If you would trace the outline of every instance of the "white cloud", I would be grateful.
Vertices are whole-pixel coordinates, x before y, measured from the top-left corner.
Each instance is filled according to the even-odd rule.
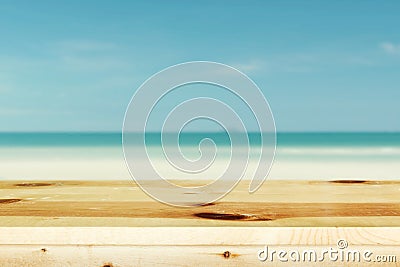
[[[108,42],[103,42],[91,40],[69,40],[67,41],[63,41],[55,43],[55,47],[58,49],[65,51],[84,52],[98,52],[110,50],[114,50],[118,48],[116,44]]]
[[[13,91],[15,88],[14,84],[11,82],[8,76],[9,76],[8,74],[4,72],[2,74],[0,71],[0,95],[3,93],[7,93]],[[0,69],[1,71],[2,67],[0,64]]]
[[[252,61],[245,63],[237,63],[232,64],[232,66],[240,71],[247,73],[262,69],[264,65],[264,63],[258,60],[254,60],[256,61]]]
[[[82,56],[70,55],[60,56],[59,60],[61,61],[62,65],[67,67],[75,71],[105,71],[128,68],[131,66],[130,63],[122,59],[119,59],[115,57],[107,56]]]
[[[386,53],[391,54],[395,54],[400,55],[400,44],[395,44],[390,42],[386,42],[381,44],[381,47]]]
[[[15,116],[22,115],[31,114],[36,111],[34,110],[24,110],[13,108],[2,108],[4,107],[0,108],[0,116],[5,116],[3,117],[11,116]]]
[[[11,91],[11,90],[10,86],[6,85],[7,84],[0,83],[0,93],[5,93]]]
[[[299,55],[280,55],[278,56],[272,56],[268,58],[269,59],[264,61],[260,60],[255,60],[243,63],[234,63],[230,65],[235,68],[247,74],[253,74],[257,72],[269,73],[274,72],[297,72],[301,73],[306,72],[311,72],[312,68],[311,66],[315,60],[311,56]]]
[[[96,40],[64,40],[48,44],[48,46],[53,60],[59,63],[60,67],[65,67],[72,70],[79,71],[100,71],[119,70],[131,67],[131,63],[125,58],[121,52],[122,48],[115,43],[98,41]]]

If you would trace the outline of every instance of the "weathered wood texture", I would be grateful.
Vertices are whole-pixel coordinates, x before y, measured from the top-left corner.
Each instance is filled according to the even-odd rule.
[[[153,227],[38,227],[31,228],[20,227],[0,228],[0,261],[0,265],[5,266],[255,266],[397,266],[400,256],[399,250],[400,242],[400,228],[368,227],[268,227]],[[347,241],[348,247],[342,251],[358,251],[362,253],[367,250],[374,253],[370,256],[371,262],[359,261],[332,261],[325,256],[324,262],[303,260],[296,262],[291,261],[283,262],[269,259],[264,262],[258,259],[258,252],[268,246],[270,250],[298,251],[303,255],[304,251],[312,249],[318,253],[318,260],[323,251],[332,248],[339,251],[337,242],[342,239]],[[391,262],[373,262],[377,256],[391,256]]]
[[[339,239],[347,240],[350,249],[371,250],[376,255],[397,256],[396,261],[400,261],[400,181],[336,181],[332,182],[312,181],[267,181],[259,191],[251,195],[247,193],[247,182],[240,183],[226,198],[210,205],[187,208],[176,208],[153,201],[130,181],[89,181],[16,182],[0,182],[0,265],[5,266],[246,266],[399,266],[392,262],[358,262],[354,263],[326,261],[322,262],[301,262],[259,261],[256,254],[266,245],[275,250],[306,250],[312,248],[318,251],[336,247]]]
[[[260,190],[253,194],[247,192],[248,182],[242,182],[225,198],[209,205],[189,208],[179,208],[166,205],[153,200],[140,190],[132,181],[55,181],[53,182],[0,182],[0,226],[167,226],[382,226],[400,226],[400,182],[392,181],[342,181],[338,182],[300,181],[267,181]]]

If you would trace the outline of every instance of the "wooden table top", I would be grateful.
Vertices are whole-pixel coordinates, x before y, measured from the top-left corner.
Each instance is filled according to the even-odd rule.
[[[248,194],[248,181],[243,181],[223,199],[207,205],[188,208],[174,207],[157,202],[148,196],[132,181],[0,181],[0,226],[121,226],[163,226],[167,227],[176,226],[295,226],[299,227],[310,226],[342,227],[349,226],[400,226],[400,181],[362,181],[358,180],[326,181],[285,181],[267,180],[257,192]],[[194,186],[200,183],[180,181],[181,184]]]

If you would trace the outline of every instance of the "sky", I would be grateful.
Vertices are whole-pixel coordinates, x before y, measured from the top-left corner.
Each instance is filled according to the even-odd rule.
[[[245,73],[259,86],[269,103],[274,115],[277,131],[285,132],[346,131],[400,131],[400,1],[140,1],[12,1],[3,0],[0,4],[0,132],[73,131],[121,131],[125,110],[133,94],[142,83],[153,74],[169,66],[183,62],[200,60],[218,62],[230,65]]]

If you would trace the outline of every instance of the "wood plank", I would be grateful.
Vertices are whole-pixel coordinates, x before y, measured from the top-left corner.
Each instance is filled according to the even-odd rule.
[[[248,182],[242,182],[227,196],[218,202],[208,205],[189,208],[177,208],[154,201],[139,189],[132,181],[52,181],[46,182],[34,181],[26,182],[8,181],[0,183],[0,226],[166,226],[323,226],[400,226],[400,182],[394,181],[335,181],[331,182],[315,181],[267,181],[260,190],[253,194],[247,192]],[[183,182],[193,186],[199,182]]]
[[[396,256],[399,262],[400,230],[400,182],[394,181],[268,181],[254,194],[248,194],[248,181],[241,182],[229,195],[214,204],[189,208],[178,208],[156,202],[143,193],[132,181],[0,181],[0,265],[7,266],[201,266],[288,266],[288,262],[270,261],[261,262],[256,254],[266,246],[276,250],[306,250],[313,249],[320,253],[325,249],[337,247],[338,240],[345,240],[349,245],[349,249],[362,251],[367,248],[376,255]],[[324,261],[323,266],[399,266],[396,262],[367,262],[356,263]],[[290,262],[289,266],[321,266],[321,262]],[[200,185],[200,181],[179,181],[180,185],[195,186]]]
[[[348,244],[348,251],[372,251],[374,256],[395,256],[397,262],[400,256],[398,248],[400,244],[400,228],[368,227],[351,228],[341,227],[274,227],[270,228],[252,227],[104,227],[100,228],[94,227],[14,227],[8,228],[0,228],[0,244],[6,244],[0,246],[0,265],[5,266],[255,266],[282,266],[286,265],[309,266],[321,266],[322,262],[283,262],[270,260],[263,262],[258,259],[258,253],[267,246],[272,250],[297,251],[301,252],[312,249],[320,255],[326,250],[332,248],[338,250],[338,240],[345,240]],[[347,262],[333,261],[326,259],[322,266],[398,266],[396,262],[384,263]]]
[[[0,227],[0,244],[21,245],[27,244],[34,245],[96,245],[102,246],[109,245],[144,246],[184,246],[223,245],[238,246],[253,245],[262,246],[267,244],[274,245],[313,245],[322,246],[335,245],[339,239],[346,239],[350,245],[368,245],[372,246],[384,244],[390,246],[400,246],[400,227],[265,227],[158,227],[143,227]]]
[[[5,247],[0,249],[0,264],[3,266],[87,266],[106,267],[153,266],[304,266],[392,266],[400,266],[395,262],[346,262],[325,260],[324,262],[279,262],[276,258],[274,262],[267,261],[263,262],[258,260],[257,253],[260,247],[256,246],[195,246],[175,247],[155,246],[151,247],[145,246],[138,247],[124,246],[93,246],[89,247],[53,246],[25,246]],[[376,246],[373,250],[377,256],[392,256],[398,254],[398,247],[386,247],[383,249]],[[284,247],[276,247],[275,250],[298,251],[302,251],[309,250],[309,247],[295,247],[288,246]],[[315,251],[320,255],[324,248],[315,248]],[[363,251],[363,247],[359,247],[359,251]],[[398,260],[397,256],[394,260]]]

